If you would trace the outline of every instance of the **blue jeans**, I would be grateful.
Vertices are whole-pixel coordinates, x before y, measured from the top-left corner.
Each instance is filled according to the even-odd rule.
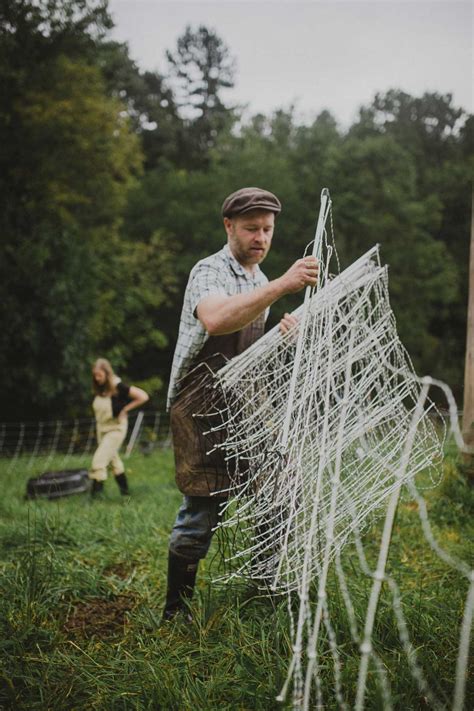
[[[212,530],[221,519],[220,515],[223,500],[215,497],[204,497],[184,496],[183,501],[180,507],[171,533],[169,547],[170,551],[175,554],[193,560],[198,560],[204,558],[208,551],[214,531]]]

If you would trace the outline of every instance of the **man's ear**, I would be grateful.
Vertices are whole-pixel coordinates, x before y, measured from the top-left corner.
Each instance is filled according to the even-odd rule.
[[[232,231],[233,223],[231,219],[227,217],[224,217],[223,220],[225,230],[227,235],[230,236],[230,235]]]

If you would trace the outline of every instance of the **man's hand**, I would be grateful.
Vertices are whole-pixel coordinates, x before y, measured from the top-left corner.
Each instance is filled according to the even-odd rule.
[[[230,296],[215,294],[204,297],[198,304],[196,308],[196,315],[208,334],[212,336],[229,334],[240,330],[256,319],[262,312],[282,296],[299,291],[306,286],[316,286],[319,267],[316,257],[306,257],[296,261],[289,270],[280,277],[250,292],[237,294]]]
[[[298,323],[298,319],[291,314],[285,313],[283,317],[280,322],[279,327],[281,334],[284,335],[296,327]]]
[[[284,273],[280,279],[284,287],[285,293],[294,293],[299,291],[307,286],[316,286],[317,282],[319,267],[318,260],[312,256],[308,256],[298,260],[292,265],[288,271]]]

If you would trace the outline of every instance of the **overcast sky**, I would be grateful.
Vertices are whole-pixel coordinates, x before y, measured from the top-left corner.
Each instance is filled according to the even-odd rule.
[[[473,112],[473,5],[472,1],[440,0],[313,0],[307,3],[296,0],[216,0],[212,2],[197,0],[110,0],[109,5],[115,24],[114,37],[129,44],[131,55],[141,68],[166,73],[165,49],[174,49],[178,37],[189,23],[193,27],[203,24],[215,30],[224,41],[237,61],[236,86],[224,96],[229,103],[248,104],[248,113],[267,112],[295,103],[301,120],[309,120],[325,108],[329,109],[341,124],[347,126],[355,119],[359,106],[370,103],[376,91],[399,88],[416,96],[428,91],[453,94],[455,104]]]

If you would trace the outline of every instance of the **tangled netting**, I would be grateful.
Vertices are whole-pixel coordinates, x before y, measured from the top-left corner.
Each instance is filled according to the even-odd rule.
[[[420,389],[407,355],[398,338],[388,296],[387,268],[379,265],[378,247],[374,247],[338,276],[329,279],[329,266],[332,247],[326,238],[320,289],[307,295],[304,305],[294,313],[300,320],[294,330],[282,338],[278,326],[217,372],[207,402],[214,408],[205,413],[216,421],[207,432],[215,447],[224,450],[231,482],[230,512],[221,525],[226,528],[239,524],[242,549],[233,553],[233,576],[251,577],[269,585],[274,590],[298,591],[304,599],[310,580],[320,575],[326,559],[332,559],[350,535],[401,483],[442,456],[441,444],[429,419],[425,415],[419,422],[408,462],[402,475],[394,473],[401,459]]]
[[[429,416],[434,406],[427,397],[431,379],[418,380],[398,334],[389,301],[387,268],[380,264],[378,247],[374,247],[335,277],[330,276],[330,264],[337,261],[332,235],[331,202],[324,190],[313,251],[322,265],[318,289],[306,289],[304,304],[293,313],[299,318],[294,330],[283,337],[277,326],[246,351],[229,362],[207,381],[200,409],[193,414],[205,433],[209,454],[224,453],[230,483],[226,511],[219,528],[237,530],[228,559],[227,578],[247,577],[270,589],[298,600],[298,611],[289,603],[293,653],[281,699],[292,681],[294,708],[308,708],[312,692],[316,694],[317,708],[322,708],[318,653],[318,641],[324,629],[334,661],[335,693],[338,705],[346,708],[340,681],[340,657],[328,610],[326,585],[330,564],[335,564],[354,637],[361,648],[356,708],[363,709],[369,660],[374,662],[384,690],[385,708],[391,708],[384,670],[370,644],[376,610],[383,580],[391,586],[401,638],[418,684],[435,708],[440,707],[429,690],[406,635],[396,586],[386,573],[386,562],[396,509],[402,487],[412,487],[412,496],[420,498],[413,484],[416,473],[427,470],[435,484],[444,446]],[[385,518],[377,569],[370,572],[360,545],[358,549],[362,570],[374,580],[363,633],[358,633],[339,556],[347,540],[360,541],[360,533],[374,512]],[[425,533],[436,552],[471,580],[465,623],[469,628],[472,616],[473,576],[465,564],[455,562],[436,547],[425,516]],[[467,655],[465,642],[460,647],[458,702],[462,699],[463,677]]]

